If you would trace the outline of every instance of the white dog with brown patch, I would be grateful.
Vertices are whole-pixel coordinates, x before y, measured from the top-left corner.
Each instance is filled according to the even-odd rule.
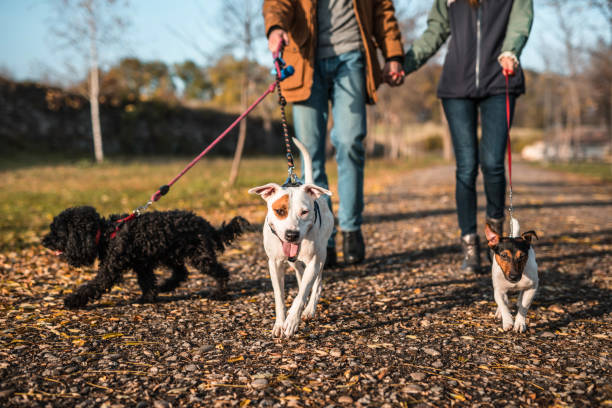
[[[327,242],[332,233],[334,222],[333,215],[323,195],[332,195],[330,191],[313,184],[312,167],[310,155],[302,144],[295,137],[293,140],[300,150],[304,164],[304,178],[305,184],[282,186],[272,183],[250,189],[249,193],[259,194],[267,203],[268,209],[263,228],[264,247],[269,259],[269,269],[274,293],[276,317],[272,332],[275,337],[285,336],[290,338],[297,330],[301,319],[306,320],[314,318],[317,304],[321,296],[322,284],[322,270],[325,262]],[[285,260],[295,269],[299,290],[287,314],[285,309],[284,272],[281,268]]]

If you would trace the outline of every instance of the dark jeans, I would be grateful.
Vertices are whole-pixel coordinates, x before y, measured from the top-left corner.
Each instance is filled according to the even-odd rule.
[[[486,199],[486,215],[490,218],[502,218],[504,214],[506,181],[505,174],[505,157],[508,131],[507,127],[505,95],[496,95],[480,99],[458,98],[446,98],[442,100],[444,110],[449,124],[456,160],[456,201],[459,224],[462,236],[477,232],[477,205],[476,180],[479,164],[483,174]],[[482,135],[480,143],[477,136],[478,118],[478,109],[480,109],[480,118],[482,130]],[[515,97],[510,94],[511,120],[514,112]]]
[[[344,53],[333,57],[315,60],[314,79],[309,100],[293,103],[294,130],[297,138],[304,144],[311,156],[314,184],[328,189],[328,180],[325,169],[325,149],[329,108],[330,100],[334,121],[330,136],[331,142],[335,148],[338,168],[338,193],[339,197],[338,224],[343,232],[357,231],[361,228],[364,203],[363,193],[365,152],[363,144],[367,129],[366,122],[366,107],[365,58],[361,51],[357,50]],[[334,247],[335,229],[328,243],[328,247]],[[331,200],[329,196],[325,196],[331,209]]]

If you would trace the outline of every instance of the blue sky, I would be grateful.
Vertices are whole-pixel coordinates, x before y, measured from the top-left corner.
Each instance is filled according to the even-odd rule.
[[[190,58],[201,64],[209,63],[228,42],[221,11],[223,0],[131,0],[127,10],[131,23],[125,34],[125,41],[110,48],[101,50],[102,62],[108,66],[124,56],[136,56],[143,60],[159,59],[168,63],[180,62]],[[70,64],[82,68],[84,63],[72,53],[58,48],[50,32],[50,19],[53,14],[53,5],[58,4],[60,0],[0,0],[0,71],[20,80],[46,78],[59,81],[71,80],[71,75],[66,67]],[[558,60],[555,49],[560,49],[558,35],[554,29],[554,15],[544,5],[544,0],[535,0],[536,17],[530,39],[523,52],[522,63],[526,67],[539,70],[544,68],[544,55],[554,61]],[[589,26],[582,27],[576,39],[584,44],[593,43],[595,37],[607,34],[603,24],[598,24],[598,15],[587,11]],[[429,2],[421,0],[398,0],[395,4],[410,11],[417,7],[428,7]],[[256,45],[256,54],[261,63],[267,63],[268,54],[263,33]],[[598,32],[598,25],[603,31]]]

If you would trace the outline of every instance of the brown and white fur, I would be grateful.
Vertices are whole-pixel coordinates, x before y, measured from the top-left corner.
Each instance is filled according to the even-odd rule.
[[[525,318],[538,288],[538,276],[535,252],[531,244],[532,237],[538,238],[534,231],[528,231],[519,236],[519,222],[511,217],[512,227],[512,237],[502,237],[487,224],[485,228],[485,234],[493,254],[492,265],[492,279],[494,291],[494,296],[497,306],[495,317],[502,320],[502,328],[507,331],[513,328],[515,332],[526,332],[526,325]],[[514,322],[509,306],[507,291],[520,291],[517,302],[518,310]]]
[[[332,213],[323,195],[331,195],[330,191],[313,184],[311,157],[305,147],[297,140],[293,139],[300,151],[304,165],[304,173],[305,184],[298,186],[289,186],[285,187],[272,183],[250,189],[249,193],[259,194],[266,202],[268,209],[263,228],[264,247],[269,260],[269,270],[274,293],[276,317],[272,332],[274,337],[291,336],[297,331],[301,319],[306,320],[314,318],[317,304],[321,296],[322,284],[322,270],[325,262],[327,242],[333,230],[334,220]],[[284,272],[281,268],[285,261],[295,269],[299,290],[287,314],[285,309]]]

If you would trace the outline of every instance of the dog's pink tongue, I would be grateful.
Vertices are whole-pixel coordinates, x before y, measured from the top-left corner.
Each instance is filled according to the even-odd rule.
[[[288,242],[283,242],[283,250],[284,254],[288,257],[294,257],[297,255],[299,246],[295,244]]]

